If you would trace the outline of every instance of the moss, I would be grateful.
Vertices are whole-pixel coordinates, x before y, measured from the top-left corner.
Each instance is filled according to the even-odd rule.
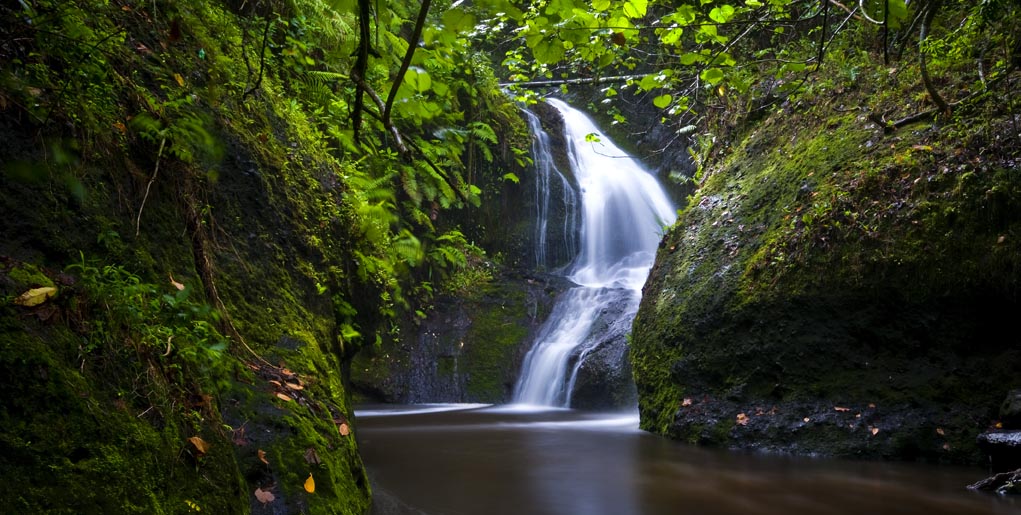
[[[1017,308],[1018,246],[1011,238],[1021,229],[1021,194],[1006,143],[992,144],[980,166],[969,141],[974,120],[962,119],[946,129],[901,131],[887,136],[859,115],[827,110],[829,98],[812,97],[812,109],[778,111],[735,132],[662,245],[635,322],[632,361],[639,390],[642,427],[687,439],[704,431],[677,426],[678,398],[708,396],[793,407],[818,400],[884,404],[905,417],[901,436],[894,430],[891,438],[918,443],[915,452],[908,443],[867,448],[866,442],[838,431],[818,437],[736,432],[725,438],[729,445],[744,445],[751,437],[808,452],[856,455],[884,453],[909,458],[973,461],[974,442],[958,441],[944,449],[945,440],[924,440],[906,414],[932,418],[941,409],[957,414],[943,429],[954,434],[974,433],[998,397],[1018,379],[1001,364],[1015,359],[1010,339],[993,336],[994,327],[1012,335],[1007,313]]]
[[[466,389],[468,400],[479,402],[496,402],[507,398],[509,388],[513,384],[513,375],[508,373],[508,369],[512,369],[516,353],[528,335],[528,329],[520,322],[527,318],[527,305],[522,291],[504,291],[497,295],[490,291],[486,294],[497,298],[496,302],[484,303],[471,310],[472,316],[471,326],[465,338],[465,344],[462,357],[459,362],[461,369],[468,379]]]

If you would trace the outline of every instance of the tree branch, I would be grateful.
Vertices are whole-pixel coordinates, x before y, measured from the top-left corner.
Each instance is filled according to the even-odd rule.
[[[920,26],[919,47],[919,60],[920,70],[924,85],[927,91],[934,102],[942,112],[949,112],[950,108],[946,102],[939,93],[932,82],[928,72],[925,52],[922,47],[929,31],[930,26],[936,12],[939,8],[940,0],[931,0],[926,6],[927,10]]]
[[[408,41],[408,47],[405,53],[400,69],[395,77],[386,101],[385,108],[381,110],[384,125],[389,125],[391,112],[397,93],[411,62],[418,45],[428,12],[431,0],[423,0],[419,12],[413,32]]]

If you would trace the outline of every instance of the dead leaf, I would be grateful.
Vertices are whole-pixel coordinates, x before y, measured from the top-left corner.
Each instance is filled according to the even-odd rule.
[[[116,121],[118,122],[114,122],[113,126],[116,130],[122,134],[126,134],[127,130],[127,129],[126,125],[122,122],[120,121]]]
[[[36,306],[55,296],[58,288],[52,287],[43,287],[30,289],[13,300],[14,304],[27,307]]]
[[[247,445],[248,442],[245,436],[246,427],[242,426],[232,431],[232,441],[235,445],[240,446]]]
[[[259,448],[257,452],[259,460],[263,462],[264,464],[269,465],[269,463],[267,459],[266,458],[266,452]]]
[[[175,80],[179,85],[179,86],[184,87],[185,83],[185,82],[182,76],[178,73],[174,73],[173,76]]]
[[[877,427],[871,427],[870,430],[871,434],[874,436],[878,434],[879,430],[879,428]]]
[[[1000,235],[997,239],[997,244],[1003,244],[1005,241],[1005,235]]]
[[[321,462],[321,460],[313,447],[309,447],[304,454],[304,457],[307,463],[314,465],[319,465]]]
[[[806,423],[810,422],[810,417],[804,417],[803,422]]]
[[[937,434],[941,436],[945,436],[945,432],[943,428],[937,428],[936,431]]]
[[[315,483],[312,474],[310,473],[309,477],[304,483],[304,489],[309,493],[314,493],[315,489]]]
[[[283,393],[276,393],[276,397],[277,397],[285,401],[292,402],[293,402],[293,399],[289,396]]]
[[[338,430],[341,436],[348,436],[350,433],[350,429],[347,423],[342,423],[338,426]]]
[[[257,488],[254,492],[255,497],[263,504],[267,504],[273,502],[275,499],[275,495],[271,492],[267,490],[263,490],[262,488]]]
[[[942,445],[942,449],[948,451],[950,450],[950,445],[949,443],[945,443]]]
[[[1003,426],[1002,422],[996,422],[994,427],[997,429],[1002,429],[1003,427]]]
[[[835,411],[840,412],[849,412],[850,410],[851,409],[847,407],[835,406],[834,409]]]
[[[282,368],[280,371],[281,373],[289,378],[295,375],[293,372],[286,368]]]
[[[185,289],[185,285],[181,283],[176,281],[172,275],[173,274],[169,274],[169,278],[171,283],[178,291],[182,291]]]
[[[300,385],[288,382],[285,382],[284,385],[285,386],[290,389],[294,390],[299,391],[304,389],[304,387]]]
[[[872,409],[876,408],[876,405],[873,403],[869,403],[868,406],[868,408]]]
[[[194,436],[187,439],[194,447],[198,451],[199,455],[203,455],[207,453],[210,447],[210,445],[198,436]]]
[[[282,386],[281,382],[276,380],[268,380],[269,383],[279,387]]]
[[[682,401],[681,406],[683,407],[687,407],[692,405],[693,401],[691,398],[684,398]]]
[[[743,426],[748,424],[749,420],[748,416],[744,413],[739,413],[736,417],[736,423]]]

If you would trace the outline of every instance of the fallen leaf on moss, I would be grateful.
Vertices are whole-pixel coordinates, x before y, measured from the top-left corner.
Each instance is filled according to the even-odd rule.
[[[748,424],[749,420],[748,416],[744,413],[739,413],[736,417],[736,423],[743,426]]]
[[[174,73],[173,76],[175,80],[178,84],[179,86],[183,87],[185,84],[183,77],[178,73]]]
[[[258,452],[257,450],[259,460],[263,462],[264,464],[269,465],[269,463],[267,459],[266,458],[266,453],[263,449],[258,449]]]
[[[338,425],[338,430],[341,436],[348,436],[350,433],[350,427],[345,423],[340,423],[342,424]]]
[[[838,406],[835,406],[834,409],[835,411],[840,412],[849,412],[850,410],[850,408]]]
[[[309,477],[304,483],[304,489],[309,493],[314,493],[315,489],[315,483],[312,474],[310,473]]]
[[[185,289],[185,285],[181,283],[176,281],[172,275],[173,274],[169,274],[170,283],[174,286],[177,290],[182,291]]]
[[[262,503],[267,504],[273,502],[275,499],[275,495],[270,491],[257,488],[254,492],[255,497]]]
[[[293,399],[289,396],[283,393],[275,393],[276,397],[289,402],[293,402]]]
[[[281,382],[276,380],[269,380],[268,382],[275,385],[276,386],[282,386]]]
[[[30,289],[13,300],[14,304],[27,307],[31,307],[41,304],[56,295],[58,289],[54,287],[41,287]]]
[[[943,428],[937,428],[936,431],[938,435],[943,436],[945,435],[945,432]]]
[[[870,430],[871,434],[874,436],[878,434],[879,430],[879,428],[877,427],[872,427]]]
[[[210,445],[201,438],[197,436],[194,436],[187,439],[194,447],[198,451],[199,455],[203,455],[207,453],[210,447]]]
[[[682,401],[681,405],[682,407],[686,407],[691,406],[693,402],[691,398],[684,398]]]
[[[286,381],[283,385],[290,389],[294,390],[299,391],[304,389],[304,387],[298,384],[291,383]]]
[[[309,447],[304,454],[304,458],[309,464],[318,465],[321,463],[321,460],[313,447]]]

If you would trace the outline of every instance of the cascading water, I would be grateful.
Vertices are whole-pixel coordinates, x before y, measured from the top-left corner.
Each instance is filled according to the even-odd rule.
[[[514,395],[514,403],[569,407],[578,371],[586,357],[602,341],[592,337],[593,327],[604,312],[613,311],[629,325],[637,311],[643,285],[651,268],[664,226],[674,223],[675,210],[664,191],[653,176],[633,159],[613,144],[585,114],[556,99],[548,101],[563,116],[568,155],[581,197],[580,251],[567,271],[567,278],[579,285],[566,292],[556,305],[526,357]],[[622,310],[610,310],[610,305],[624,305]],[[533,131],[542,132],[536,121]],[[589,134],[594,134],[597,141],[590,141]],[[553,158],[536,156],[540,160]]]
[[[536,208],[535,251],[536,266],[540,270],[545,270],[556,264],[558,255],[571,256],[577,255],[576,229],[577,219],[577,197],[574,189],[564,175],[557,169],[550,147],[550,136],[543,130],[539,118],[532,112],[523,109],[529,124],[533,137],[532,152],[536,174],[535,204]],[[559,232],[561,240],[558,248],[562,251],[556,256],[550,256],[549,238],[549,222],[554,219],[551,203],[556,192],[563,194],[560,199],[563,210],[563,222]]]

